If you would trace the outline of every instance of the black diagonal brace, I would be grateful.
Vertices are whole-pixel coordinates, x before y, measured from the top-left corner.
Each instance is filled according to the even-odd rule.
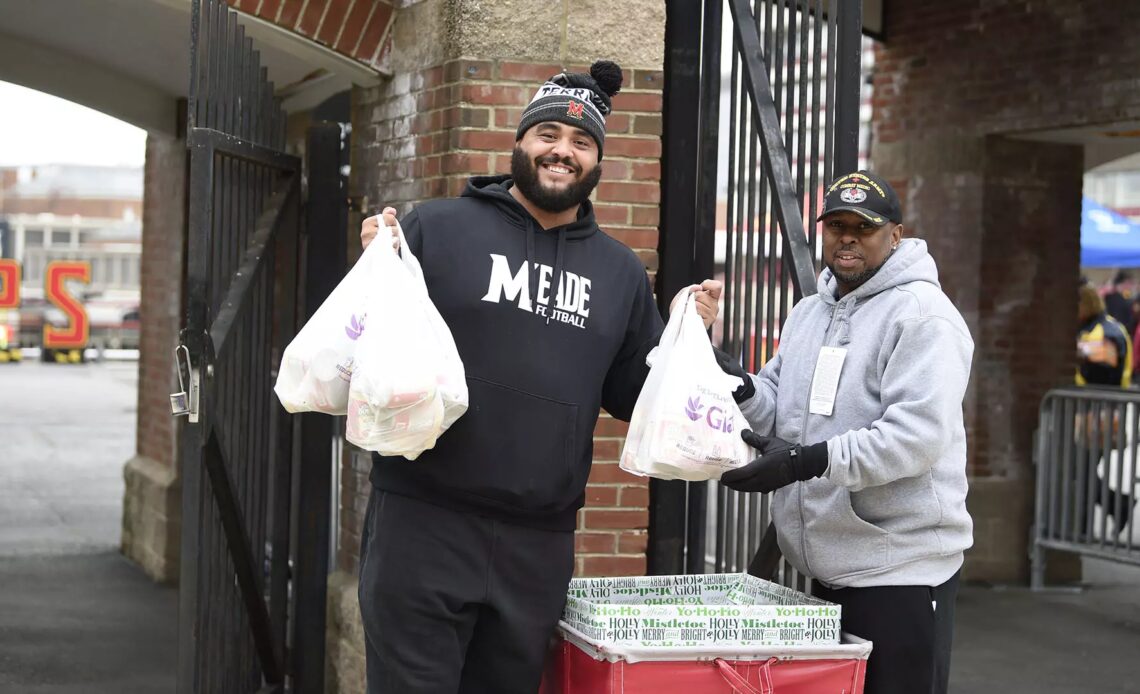
[[[276,652],[268,611],[262,596],[261,586],[238,502],[234,494],[223,451],[228,450],[221,438],[224,434],[218,422],[214,420],[211,434],[203,454],[203,459],[218,510],[232,563],[246,609],[253,638],[266,682],[272,685],[284,682],[280,655]]]

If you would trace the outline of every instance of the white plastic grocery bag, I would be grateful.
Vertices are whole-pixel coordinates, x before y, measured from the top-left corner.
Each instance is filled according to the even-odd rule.
[[[464,368],[450,331],[429,297],[420,265],[404,239],[402,229],[398,229],[401,252],[394,251],[388,243],[372,244],[381,248],[372,261],[364,308],[368,326],[359,339],[348,394],[346,438],[355,445],[385,455],[400,455],[413,460],[422,452],[433,447],[438,437],[467,410],[468,397]]]
[[[717,363],[707,334],[696,310],[694,295],[688,293],[681,308],[673,311],[659,343],[647,359],[651,369],[634,409],[619,467],[635,474],[663,479],[701,481],[720,478],[723,472],[746,464],[755,454],[740,436],[740,431],[748,425],[731,394],[740,384],[740,379],[724,373]]]
[[[306,323],[285,349],[274,390],[284,408],[291,413],[311,411],[343,416],[347,411],[349,384],[354,367],[356,348],[365,326],[364,302],[372,276],[371,266],[385,244],[372,244]]]

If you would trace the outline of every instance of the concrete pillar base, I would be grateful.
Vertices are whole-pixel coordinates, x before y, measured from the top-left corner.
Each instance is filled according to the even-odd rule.
[[[181,490],[180,482],[174,470],[152,459],[137,455],[124,465],[125,487],[121,550],[126,557],[140,565],[147,575],[157,582],[174,585],[179,578]]]
[[[328,581],[326,644],[326,675],[325,694],[358,694],[365,691],[365,658],[364,635],[361,621],[357,591],[358,579],[354,574],[338,570],[330,575]]]

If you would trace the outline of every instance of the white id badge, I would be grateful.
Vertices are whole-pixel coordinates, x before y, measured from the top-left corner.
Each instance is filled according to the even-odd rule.
[[[809,413],[827,416],[832,416],[838,384],[847,350],[843,348],[829,347],[821,347],[815,370],[811,389]]]

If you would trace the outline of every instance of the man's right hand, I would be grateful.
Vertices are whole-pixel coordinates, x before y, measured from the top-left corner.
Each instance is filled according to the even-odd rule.
[[[381,222],[389,229],[392,240],[392,245],[395,250],[399,251],[399,240],[396,216],[396,210],[391,207],[385,207],[380,215],[370,216],[363,221],[360,234],[362,247],[366,249],[378,233]]]
[[[751,398],[755,393],[755,387],[751,378],[738,360],[720,349],[713,347],[714,354],[717,362],[723,372],[731,376],[735,376],[743,379],[743,384],[733,392],[733,398],[739,404]]]

